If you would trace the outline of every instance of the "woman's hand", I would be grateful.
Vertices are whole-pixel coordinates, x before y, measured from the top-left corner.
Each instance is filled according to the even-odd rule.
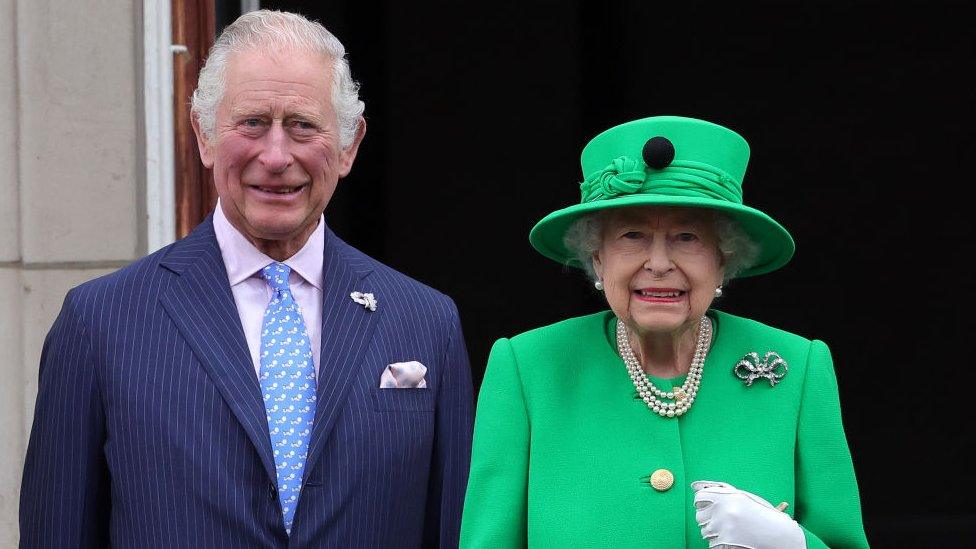
[[[695,494],[696,519],[701,529],[702,537],[709,541],[709,547],[731,547],[755,549],[805,549],[806,543],[802,529],[791,517],[757,495],[738,489],[727,483],[708,481],[697,481],[692,484]]]

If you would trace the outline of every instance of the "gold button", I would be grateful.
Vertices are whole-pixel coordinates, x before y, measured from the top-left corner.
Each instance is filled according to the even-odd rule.
[[[651,474],[650,483],[653,488],[661,492],[669,490],[674,485],[674,476],[668,469],[658,469]]]

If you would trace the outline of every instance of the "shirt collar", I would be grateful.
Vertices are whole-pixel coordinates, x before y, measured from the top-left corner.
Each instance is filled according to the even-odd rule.
[[[214,231],[224,262],[230,284],[233,287],[254,275],[275,260],[260,251],[237,230],[226,217],[219,200],[213,216]],[[295,254],[283,262],[306,281],[321,291],[323,284],[323,266],[325,231],[324,215],[321,215],[317,226],[303,247]]]

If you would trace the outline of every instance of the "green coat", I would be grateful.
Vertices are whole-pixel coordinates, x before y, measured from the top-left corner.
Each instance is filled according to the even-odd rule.
[[[615,318],[609,311],[568,320],[496,342],[491,352],[477,407],[472,461],[462,524],[461,548],[559,547],[644,548],[708,547],[695,520],[693,480],[722,481],[759,495],[774,505],[784,501],[805,532],[808,547],[867,547],[853,467],[842,425],[836,381],[828,346],[750,320],[710,310],[715,329],[713,344],[705,364],[699,394],[689,413],[678,419],[662,418],[649,410],[638,397],[616,348]],[[788,363],[788,373],[774,388],[762,377],[748,387],[732,373],[736,362],[749,352],[777,351]],[[672,488],[661,493],[649,485],[650,473],[661,468],[671,471],[676,479]],[[684,379],[652,379],[660,389],[680,385]]]

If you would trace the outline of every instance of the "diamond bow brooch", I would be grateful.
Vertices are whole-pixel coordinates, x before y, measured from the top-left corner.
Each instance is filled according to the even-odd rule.
[[[377,307],[377,301],[372,293],[364,293],[356,291],[350,294],[351,299],[355,302],[362,305],[370,311],[375,311]]]
[[[751,386],[756,379],[763,378],[768,379],[770,386],[774,386],[788,373],[788,364],[779,354],[769,350],[761,360],[757,352],[750,352],[737,362],[733,370],[735,376],[744,381],[746,386]]]

